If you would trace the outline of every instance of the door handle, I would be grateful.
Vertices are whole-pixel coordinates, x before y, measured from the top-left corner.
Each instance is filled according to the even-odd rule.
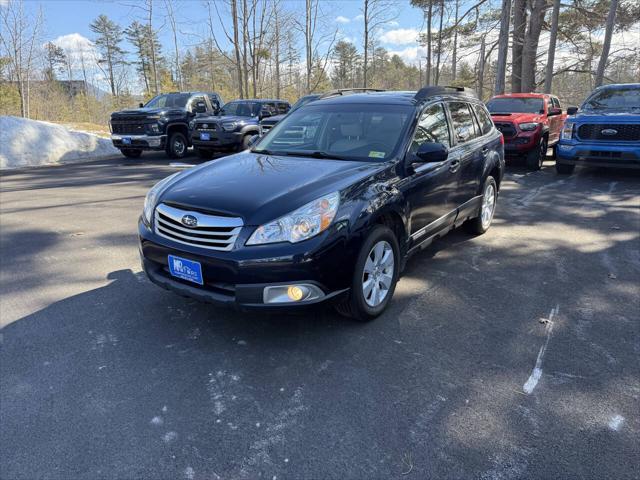
[[[449,167],[450,172],[453,173],[457,172],[460,167],[460,161],[456,159],[452,161]]]

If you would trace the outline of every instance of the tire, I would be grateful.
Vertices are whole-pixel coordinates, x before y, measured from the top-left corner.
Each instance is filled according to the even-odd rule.
[[[121,149],[121,152],[125,157],[130,158],[138,158],[142,155],[142,150],[138,149]]]
[[[398,241],[392,230],[385,226],[378,225],[370,233],[364,242],[358,255],[353,275],[351,288],[347,298],[337,305],[336,309],[340,314],[363,322],[372,320],[378,316],[385,310],[393,295],[399,274],[400,260]],[[386,279],[388,288],[383,293],[384,279]],[[369,271],[375,272],[378,277],[373,279]],[[372,287],[366,292],[367,280]],[[383,297],[373,297],[377,292],[381,293]],[[389,254],[393,254],[391,266],[389,259]]]
[[[541,169],[544,159],[546,155],[547,147],[547,140],[543,137],[537,147],[537,148],[529,152],[526,157],[526,164],[528,169],[531,170],[536,171]]]
[[[207,149],[195,148],[195,151],[198,157],[202,159],[211,159],[213,156],[213,152]]]
[[[557,144],[554,144],[552,148],[552,152],[551,159],[557,159]]]
[[[180,159],[185,157],[187,152],[188,144],[187,140],[184,134],[180,132],[173,132],[168,138],[166,148],[166,152],[169,157],[172,158]]]
[[[465,227],[470,234],[480,235],[485,233],[490,227],[494,215],[497,202],[497,197],[498,191],[495,179],[491,176],[488,176],[483,186],[482,193],[482,202],[477,217],[471,219],[465,223]],[[488,194],[489,189],[492,191],[493,202],[490,206]],[[485,208],[490,208],[490,211],[486,211]]]
[[[556,170],[557,174],[566,175],[570,175],[574,172],[575,166],[575,165],[570,164],[566,164],[558,163],[556,160]]]
[[[249,144],[251,139],[254,134],[250,133],[249,133],[245,135],[244,135],[242,139],[241,143],[238,147],[238,152],[244,151],[245,150],[249,148]]]

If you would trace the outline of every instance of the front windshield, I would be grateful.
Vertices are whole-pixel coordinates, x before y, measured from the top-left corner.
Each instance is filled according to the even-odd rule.
[[[611,109],[619,110],[640,109],[640,86],[633,88],[626,88],[622,89],[608,88],[601,90],[595,93],[585,101],[582,108],[586,110]]]
[[[259,111],[259,104],[256,102],[232,102],[225,104],[221,111],[221,115],[237,116],[241,116],[248,117],[257,116]]]
[[[296,102],[294,104],[291,108],[291,112],[296,110],[301,107],[319,98],[321,96],[319,95],[308,95],[303,97],[302,97]]]
[[[408,106],[381,104],[344,104],[324,105],[315,103],[291,114],[277,124],[252,150],[257,153],[343,159],[363,161],[384,161],[390,159],[397,151],[414,113],[414,109]]]
[[[147,108],[185,108],[190,98],[190,94],[185,94],[178,93],[174,94],[162,94],[155,97],[148,102],[145,106]]]
[[[512,98],[494,98],[487,103],[488,110],[492,113],[544,113],[543,99],[539,98],[520,98],[514,97]]]

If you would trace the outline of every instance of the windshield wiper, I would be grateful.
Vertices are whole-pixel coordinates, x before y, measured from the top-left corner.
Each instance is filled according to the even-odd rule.
[[[280,155],[306,157],[324,159],[328,159],[345,160],[344,157],[332,154],[322,151],[286,151],[277,153]]]

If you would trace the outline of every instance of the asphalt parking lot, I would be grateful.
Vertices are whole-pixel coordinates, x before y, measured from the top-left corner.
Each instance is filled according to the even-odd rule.
[[[386,314],[370,324],[353,323],[324,308],[303,316],[245,314],[184,299],[151,284],[140,272],[135,225],[146,193],[155,181],[175,171],[163,155],[145,155],[139,161],[120,158],[91,163],[6,172],[0,176],[1,479],[254,479],[390,479],[640,478],[640,172],[580,169],[571,177],[557,177],[550,160],[541,172],[528,172],[517,166],[508,168],[492,230],[478,238],[456,231],[412,258]]]

